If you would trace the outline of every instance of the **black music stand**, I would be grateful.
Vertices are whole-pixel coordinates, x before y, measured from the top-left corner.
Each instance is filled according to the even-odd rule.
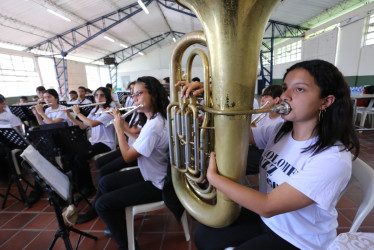
[[[58,222],[59,228],[56,232],[49,248],[51,250],[59,237],[63,239],[66,249],[71,250],[73,249],[69,238],[70,232],[74,232],[80,235],[79,236],[75,249],[77,249],[82,236],[85,236],[92,239],[97,240],[97,237],[77,229],[71,226],[66,225],[63,218],[62,213],[63,208],[72,203],[72,187],[68,176],[61,172],[39,153],[34,147],[29,145],[20,156],[24,159],[22,166],[28,169],[33,175],[38,183],[49,196],[49,202],[54,208],[56,217]]]
[[[84,152],[85,148],[89,147],[90,143],[88,142],[87,137],[85,130],[80,129],[79,126],[66,126],[62,123],[57,128],[55,123],[54,126],[49,126],[43,125],[38,129],[30,130],[28,134],[28,139],[33,142],[38,151],[44,156],[50,157],[61,156],[64,154],[75,154],[79,153]]]
[[[129,95],[131,94],[130,91],[118,91],[116,92],[119,102],[122,103],[123,103],[124,100],[122,100],[125,95]]]
[[[85,98],[89,100],[93,103],[95,100],[94,96],[91,94],[90,95],[86,95]]]
[[[16,151],[24,150],[29,144],[24,137],[19,134],[14,128],[0,128],[0,144],[4,145],[7,152],[7,158],[9,165],[9,169],[11,174],[6,193],[5,195],[0,195],[4,197],[2,208],[4,208],[9,195],[20,201],[25,203],[27,207],[32,207],[28,202],[27,198],[26,193],[28,186],[34,187],[33,185],[23,177],[16,161],[16,157],[15,155]],[[10,192],[10,189],[13,183],[16,183],[21,198],[17,197]],[[24,189],[21,183],[21,180],[27,184],[26,189]],[[12,156],[14,152],[14,157]]]
[[[85,107],[80,107],[80,111],[83,115],[87,117],[90,113],[93,108],[97,108],[94,106],[87,106]]]
[[[28,139],[32,141],[36,148],[41,154],[52,162],[56,163],[54,159],[57,156],[63,157],[65,155],[74,155],[80,153],[85,153],[87,148],[90,146],[85,130],[80,129],[79,126],[59,126],[59,128],[44,129],[40,129],[29,131]],[[80,193],[84,200],[91,206],[92,206],[91,202],[84,195]],[[65,168],[64,171],[68,171]]]
[[[58,102],[60,106],[61,105],[67,106],[67,102],[65,101],[60,101]]]
[[[31,109],[30,110],[31,105],[11,105],[13,106],[9,106],[10,111],[15,115],[21,119],[21,121],[26,122],[29,127],[32,127],[32,124],[37,124],[37,120]]]

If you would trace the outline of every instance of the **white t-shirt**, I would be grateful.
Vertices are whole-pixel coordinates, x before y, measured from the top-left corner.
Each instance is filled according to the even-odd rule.
[[[99,125],[91,128],[91,136],[89,140],[92,145],[101,142],[108,146],[111,149],[113,149],[115,140],[114,133],[114,128],[113,124],[107,127],[106,128],[106,124],[110,122],[113,118],[113,116],[107,113],[95,114],[105,110],[102,108],[98,108],[100,109],[93,108],[87,118],[101,122],[102,124]]]
[[[314,203],[304,208],[267,218],[261,217],[265,224],[278,235],[295,246],[302,249],[326,249],[336,237],[336,229],[338,225],[337,218],[338,214],[335,208],[341,193],[346,186],[351,176],[352,164],[351,154],[348,150],[340,151],[342,146],[334,146],[318,154],[313,156],[311,152],[302,153],[303,149],[315,143],[318,137],[304,141],[296,141],[292,138],[291,133],[285,135],[274,145],[274,137],[282,125],[282,122],[273,126],[254,128],[253,133],[256,144],[260,148],[265,148],[260,161],[260,191],[264,193],[269,193],[276,187],[286,182],[293,187],[314,201]]]
[[[110,105],[110,107],[114,108],[118,106],[116,104],[113,100],[109,105]]]
[[[21,126],[22,124],[21,120],[18,117],[11,113],[6,111],[0,113],[0,125],[9,125],[14,128],[14,127]]]
[[[62,122],[67,122],[70,126],[71,124],[71,123],[69,119],[67,117],[64,111],[52,112],[51,113],[52,109],[51,107],[48,107],[45,111],[46,116],[51,119],[54,120],[60,118],[62,119]],[[62,105],[60,105],[56,108],[59,109],[66,108],[66,106]],[[43,122],[44,124],[48,124],[44,119]]]
[[[132,97],[130,96],[129,95],[126,99],[124,106],[125,107],[129,107],[134,105],[134,101]]]
[[[259,104],[256,98],[254,98],[253,105],[253,109],[259,109]]]
[[[153,185],[162,190],[167,172],[167,168],[169,153],[167,122],[160,114],[157,114],[155,118],[147,121],[141,131],[138,138],[134,141],[133,147],[138,153],[142,155],[137,159],[139,168],[145,181],[152,181]]]
[[[129,123],[129,124],[133,124],[137,122],[139,118],[138,112],[137,114],[136,111],[135,112],[131,118],[130,122]],[[129,147],[131,147],[135,141],[132,137],[129,137],[128,139],[128,143]],[[137,127],[142,128],[142,126],[141,125],[137,125]]]

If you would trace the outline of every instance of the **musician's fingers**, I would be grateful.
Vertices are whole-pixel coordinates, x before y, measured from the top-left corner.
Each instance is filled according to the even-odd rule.
[[[195,91],[201,87],[201,84],[198,82],[194,82],[189,84],[187,89],[186,92],[186,97],[189,97],[189,93],[190,95],[191,91]],[[195,93],[194,95],[196,95]]]
[[[204,88],[200,88],[200,89],[194,91],[193,94],[195,96],[199,95],[204,93]]]
[[[189,83],[185,81],[179,81],[174,85],[177,86],[183,86]]]

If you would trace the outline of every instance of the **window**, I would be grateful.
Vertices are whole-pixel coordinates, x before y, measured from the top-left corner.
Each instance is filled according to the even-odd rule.
[[[31,95],[35,94],[36,87],[41,85],[40,79],[35,67],[33,58],[11,55],[4,54],[0,54],[0,78],[1,94],[7,97],[26,95]]]
[[[59,85],[57,80],[56,73],[55,65],[53,59],[44,57],[39,57],[38,60],[40,71],[41,76],[43,80],[44,87],[47,89],[52,88],[59,92]]]
[[[105,87],[106,84],[110,82],[110,79],[108,67],[102,67],[91,65],[86,65],[86,69],[88,88],[93,91],[97,89],[99,87]]]
[[[370,45],[374,44],[374,14],[372,14],[368,19],[366,30],[365,39],[365,45]]]
[[[301,50],[302,44],[301,40],[290,44],[289,44],[283,47],[276,49],[275,56],[275,64],[279,64],[289,62],[300,60],[301,60]]]

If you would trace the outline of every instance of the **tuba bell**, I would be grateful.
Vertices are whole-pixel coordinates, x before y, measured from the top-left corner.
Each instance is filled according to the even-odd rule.
[[[167,109],[169,132],[170,160],[172,167],[172,175],[174,188],[178,197],[182,204],[191,215],[203,224],[213,227],[223,227],[231,224],[238,217],[240,209],[238,205],[220,192],[215,190],[206,180],[207,159],[210,151],[216,151],[216,160],[219,173],[237,182],[244,176],[246,165],[249,142],[249,132],[251,120],[251,114],[261,112],[252,110],[258,61],[263,34],[270,15],[278,0],[176,0],[180,5],[193,11],[202,23],[204,32],[198,31],[187,34],[177,41],[171,55],[170,72],[170,104]],[[198,54],[202,59],[204,71],[204,104],[199,107],[195,97],[181,98],[175,85],[182,77],[181,59],[186,49],[193,44],[206,44],[209,52],[211,70],[212,90],[211,97],[209,90],[209,63],[205,54],[202,50],[192,51],[193,55],[188,59],[187,74],[191,68],[193,57]],[[202,124],[199,120],[199,111],[204,112]],[[187,81],[191,81],[191,76],[187,75]]]

